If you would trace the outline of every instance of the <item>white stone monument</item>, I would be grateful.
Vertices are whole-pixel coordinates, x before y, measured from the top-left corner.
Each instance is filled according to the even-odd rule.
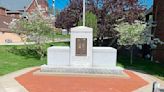
[[[117,56],[117,50],[111,47],[93,47],[93,29],[91,28],[82,26],[78,26],[71,29],[70,47],[64,46],[63,47],[59,46],[55,46],[48,48],[48,61],[47,65],[42,65],[41,67],[41,71],[44,72],[54,72],[58,70],[64,69],[68,71],[76,70],[81,71],[79,70],[83,70],[84,73],[86,69],[92,72],[95,68],[97,70],[95,71],[102,70],[106,70],[110,71],[110,73],[114,72],[121,73],[123,69],[123,68],[118,67],[116,66]]]
[[[79,66],[88,67],[86,66],[91,67],[92,65],[92,55],[93,41],[92,37],[93,39],[93,29],[91,28],[80,26],[81,27],[76,27],[71,29],[71,38],[70,43],[71,41],[70,45],[71,44],[70,50],[71,48],[70,52],[71,50],[70,55],[70,62],[72,63],[69,63],[73,66]]]

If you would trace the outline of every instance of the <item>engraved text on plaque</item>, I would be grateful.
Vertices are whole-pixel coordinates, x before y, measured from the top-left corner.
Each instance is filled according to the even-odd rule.
[[[76,38],[76,56],[87,56],[87,38]]]

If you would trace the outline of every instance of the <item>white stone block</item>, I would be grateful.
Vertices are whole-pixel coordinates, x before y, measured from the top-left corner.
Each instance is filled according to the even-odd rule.
[[[48,64],[47,62],[48,66],[66,66],[70,65],[70,47],[68,47],[64,46],[66,47],[54,46],[49,48],[48,49],[48,57],[47,55],[48,59]]]
[[[116,67],[116,63],[117,59],[116,61],[117,54],[117,50],[111,47],[93,47],[93,67],[107,67],[111,68]]]
[[[71,51],[70,56],[71,54],[70,58],[71,64],[73,66],[82,66],[86,67],[88,66],[92,66],[92,55],[93,39],[93,29],[88,27],[80,26],[72,28],[71,29],[71,41],[70,39],[71,43]],[[76,56],[76,38],[86,38],[87,40],[87,56]]]

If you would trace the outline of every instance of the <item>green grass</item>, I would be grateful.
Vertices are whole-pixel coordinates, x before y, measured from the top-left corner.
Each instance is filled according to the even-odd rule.
[[[28,57],[28,55],[26,56],[17,55],[10,52],[9,50],[12,50],[10,49],[14,47],[17,48],[21,48],[24,46],[0,46],[0,76],[2,76],[2,75],[10,73],[24,68],[35,66],[39,66],[45,64],[46,64],[46,58],[44,58],[41,62],[41,60],[34,57]],[[51,43],[47,45],[62,46],[64,45],[65,46],[69,44],[70,43]]]
[[[8,51],[11,50],[12,47],[21,48],[24,46],[0,46],[0,76],[5,74],[19,70],[25,68],[35,66],[39,66],[45,64],[46,64],[46,58],[42,61],[34,57],[28,57],[28,55],[26,56],[17,55],[10,52]],[[164,65],[155,63],[147,60],[141,59],[134,59],[134,61],[132,65],[131,65],[129,60],[131,60],[126,56],[119,56],[118,59],[118,65],[128,69],[139,70],[144,72],[155,76],[163,80],[164,80]],[[57,46],[67,46],[70,44],[68,43],[52,43],[48,44],[48,46],[52,45]]]
[[[57,34],[59,35],[55,35],[54,38],[60,38],[65,39],[70,38],[70,35],[65,35]]]
[[[159,78],[163,80],[164,80],[164,72],[163,68],[164,70],[164,65],[162,64],[157,63],[149,61],[150,60],[146,60],[138,58],[134,58],[133,60],[133,64],[130,64],[130,60],[129,62],[130,59],[126,56],[119,56],[118,59],[118,65],[128,69],[136,70],[139,71],[150,74]]]
[[[46,60],[41,61],[37,59],[33,58],[28,58],[24,56],[21,56],[13,54],[7,51],[13,46],[0,46],[0,76],[14,71],[29,67],[41,65],[47,63],[45,62]]]

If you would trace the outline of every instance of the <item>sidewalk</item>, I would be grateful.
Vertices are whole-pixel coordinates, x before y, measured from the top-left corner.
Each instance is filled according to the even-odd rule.
[[[31,67],[33,68],[28,68],[14,72],[0,77],[0,92],[28,92],[26,89],[15,80],[15,77],[17,77],[21,75],[36,69],[40,67]],[[152,84],[155,80],[156,81],[162,84],[163,85],[164,85],[164,81],[162,81],[158,79],[153,76],[146,74],[132,71],[134,72],[132,73],[134,73],[140,77],[148,82],[149,82],[149,84],[145,86],[134,91],[132,92],[151,92],[152,90]]]
[[[143,73],[137,72],[132,71],[134,72],[134,73],[142,78],[148,82],[150,83],[146,86],[138,89],[139,90],[133,91],[136,92],[152,92],[153,85],[153,81],[154,83],[155,81],[161,84],[162,87],[164,87],[164,81],[161,80],[151,75]]]
[[[28,72],[37,68],[39,67],[31,67],[33,68],[28,68],[14,72],[3,76],[0,76],[0,92],[28,92],[25,88],[16,81],[15,78],[16,77]]]
[[[36,43],[34,42],[29,42],[23,43],[25,42],[21,42],[19,43],[0,43],[0,45],[31,45]],[[45,43],[58,42],[69,42],[71,40],[69,39],[56,39],[53,41],[48,41]]]

